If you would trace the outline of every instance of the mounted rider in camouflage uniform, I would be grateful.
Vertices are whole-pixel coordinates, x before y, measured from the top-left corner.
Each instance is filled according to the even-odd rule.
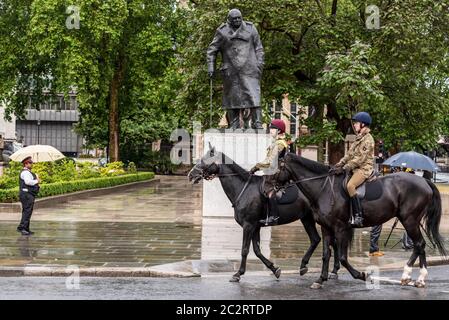
[[[354,227],[363,227],[363,214],[361,203],[356,193],[356,188],[362,184],[372,173],[374,168],[374,140],[370,132],[370,126],[372,122],[371,116],[366,112],[359,112],[352,118],[354,131],[357,135],[356,139],[348,152],[335,166],[331,171],[336,174],[340,174],[344,172],[353,172],[353,174],[347,185],[347,189],[350,196],[352,207],[352,214],[351,225]]]
[[[270,134],[273,140],[271,144],[267,149],[267,155],[265,159],[254,166],[249,172],[254,173],[262,169],[265,176],[264,193],[268,197],[269,203],[269,217],[265,219],[259,221],[266,225],[276,225],[279,218],[279,213],[277,205],[275,186],[276,188],[277,173],[279,172],[278,165],[279,158],[283,158],[288,149],[288,144],[285,138],[285,124],[283,120],[275,119],[270,123]]]

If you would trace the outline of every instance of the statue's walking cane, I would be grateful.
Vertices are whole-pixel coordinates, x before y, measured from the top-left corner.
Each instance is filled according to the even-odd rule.
[[[210,119],[209,126],[212,127],[212,112],[213,96],[213,86],[212,77],[210,77]]]

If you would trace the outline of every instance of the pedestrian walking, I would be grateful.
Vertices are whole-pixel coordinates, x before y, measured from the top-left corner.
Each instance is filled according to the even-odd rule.
[[[26,236],[34,234],[30,229],[30,222],[36,197],[39,191],[39,185],[41,181],[37,175],[30,170],[32,170],[33,162],[31,157],[28,157],[22,160],[23,168],[19,176],[19,195],[20,201],[22,205],[22,217],[19,226],[17,227],[17,231]]]
[[[0,133],[0,162],[4,161],[3,160],[3,153],[4,147],[5,145],[3,136]]]
[[[381,251],[379,249],[378,243],[382,229],[382,225],[372,226],[370,233],[370,243],[369,256],[375,256],[377,257],[384,256],[384,253]]]

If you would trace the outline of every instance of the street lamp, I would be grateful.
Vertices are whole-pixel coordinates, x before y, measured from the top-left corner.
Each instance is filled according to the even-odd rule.
[[[41,123],[39,119],[37,122],[37,144],[40,144],[40,125]]]

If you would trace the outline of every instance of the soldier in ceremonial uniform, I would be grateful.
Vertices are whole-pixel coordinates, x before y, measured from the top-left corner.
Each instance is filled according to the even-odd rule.
[[[41,182],[38,176],[31,171],[33,162],[31,157],[27,157],[22,161],[23,167],[19,177],[19,195],[20,201],[22,205],[22,218],[18,227],[17,226],[17,231],[22,233],[22,235],[30,235],[34,234],[30,229],[30,221],[33,210],[35,199],[39,191],[39,183]]]

